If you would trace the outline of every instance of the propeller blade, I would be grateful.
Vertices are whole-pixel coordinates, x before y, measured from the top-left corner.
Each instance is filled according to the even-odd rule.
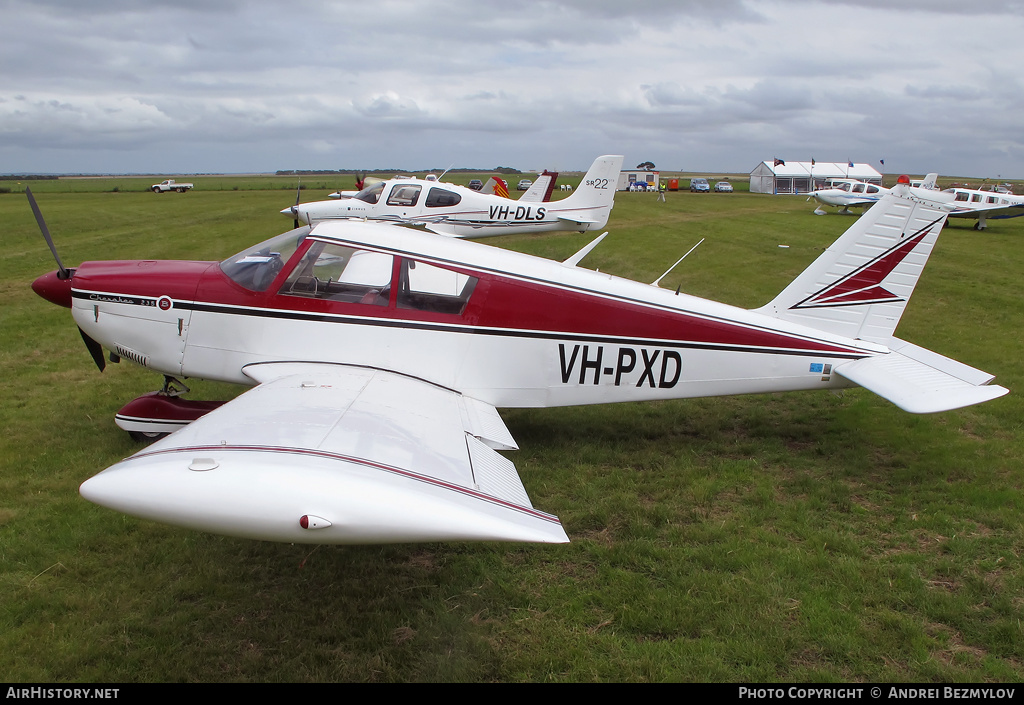
[[[292,208],[294,219],[293,224],[296,229],[300,227],[298,215],[298,206],[300,201],[301,179],[298,183],[296,193],[296,199],[295,204]]]
[[[89,336],[79,327],[79,331],[84,342],[98,368],[103,373],[106,363],[102,347],[98,342]]]
[[[29,187],[26,187],[26,194],[38,225],[47,244],[59,268],[59,278],[63,280],[71,277],[71,272],[63,264],[58,254],[45,221]]]

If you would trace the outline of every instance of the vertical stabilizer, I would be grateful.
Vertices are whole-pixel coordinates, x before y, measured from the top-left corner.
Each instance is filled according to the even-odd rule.
[[[510,198],[507,184],[502,178],[491,176],[481,189],[479,193],[486,194],[492,194],[504,198]]]
[[[902,315],[951,208],[949,194],[913,188],[901,182],[869,210],[770,303],[758,310],[762,313],[852,338],[881,343],[889,342]]]
[[[594,208],[606,208],[609,213],[613,204],[614,196],[617,186],[623,159],[623,155],[605,155],[599,157],[595,160],[579,185],[572,195],[558,202],[559,207],[579,209]]]
[[[518,200],[522,202],[547,202],[551,200],[551,196],[558,176],[558,172],[550,172],[545,170],[532,185]]]

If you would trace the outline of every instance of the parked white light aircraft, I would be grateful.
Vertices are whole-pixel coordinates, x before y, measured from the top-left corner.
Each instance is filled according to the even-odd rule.
[[[810,194],[807,200],[814,199],[820,204],[813,213],[823,216],[826,212],[820,206],[825,205],[838,207],[840,213],[847,214],[851,213],[849,207],[861,207],[873,205],[890,190],[880,186],[854,179],[832,179],[829,188],[817,189]]]
[[[814,198],[820,204],[838,207],[840,214],[851,214],[850,207],[862,207],[871,206],[891,190],[882,186],[853,179],[829,179],[829,188],[817,189],[812,192],[808,199]],[[919,182],[912,182],[912,185],[928,190],[935,190],[938,174],[932,172]],[[818,215],[823,215],[827,213],[819,205],[813,212]]]
[[[476,191],[460,186],[411,178],[397,178],[374,184],[350,198],[299,204],[280,211],[299,222],[313,224],[330,220],[363,219],[422,225],[428,230],[449,236],[474,238],[523,232],[538,232],[562,230],[583,232],[602,228],[607,222],[613,203],[615,189],[623,157],[608,155],[597,158],[572,196],[545,204],[543,198],[550,195],[551,179],[541,179],[518,201]]]
[[[558,173],[544,171],[530,189],[522,194],[518,200],[526,202],[533,201],[549,201]],[[348,191],[342,190],[328,194],[328,199],[338,199],[351,198],[356,196],[364,189],[387,180],[369,176],[357,180],[357,190]],[[492,194],[509,198],[507,183],[497,177],[491,176],[477,193]],[[288,209],[287,214],[293,215],[292,209]],[[423,180],[437,181],[437,179],[427,179]],[[395,177],[408,179],[413,177]]]
[[[558,518],[533,508],[512,463],[495,451],[517,447],[496,410],[501,407],[541,407],[863,386],[913,413],[936,412],[991,400],[1008,392],[991,375],[894,337],[894,332],[952,205],[950,195],[900,185],[866,213],[771,302],[757,310],[746,310],[578,267],[601,237],[562,263],[378,222],[340,221],[292,230],[220,262],[150,261],[85,262],[74,270],[63,267],[32,197],[30,202],[60,269],[33,282],[36,293],[69,309],[100,369],[103,349],[165,375],[165,390],[133,400],[117,414],[118,426],[138,434],[176,432],[82,483],[81,495],[98,504],[147,519],[233,536],[301,543],[369,543],[450,540],[568,541]],[[226,404],[189,402],[176,395],[176,375],[256,385]]]
[[[948,189],[945,192],[953,195],[955,209],[950,213],[950,217],[959,218],[976,219],[975,230],[985,230],[988,219],[1003,219],[1024,216],[1024,196],[1020,196],[1007,192],[990,191],[957,187]]]

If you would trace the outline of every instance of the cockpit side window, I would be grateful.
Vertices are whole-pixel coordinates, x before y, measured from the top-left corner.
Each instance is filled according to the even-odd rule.
[[[415,206],[419,197],[421,190],[421,186],[416,185],[400,184],[393,187],[387,200],[387,205],[392,206]]]
[[[392,255],[325,242],[314,242],[290,274],[280,290],[280,294],[352,303],[359,303],[386,306],[389,300],[394,259]]]
[[[469,275],[422,262],[406,259],[402,259],[397,304],[398,308],[449,314],[462,314],[476,286],[478,279]]]
[[[437,207],[454,206],[459,204],[461,200],[461,196],[457,193],[440,188],[432,187],[429,191],[425,203],[425,207]]]

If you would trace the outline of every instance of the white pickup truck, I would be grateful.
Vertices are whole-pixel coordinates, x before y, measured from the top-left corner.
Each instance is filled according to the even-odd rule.
[[[195,186],[191,183],[177,183],[174,179],[169,179],[157,184],[152,185],[151,188],[152,192],[160,193],[172,191],[183,193]]]

